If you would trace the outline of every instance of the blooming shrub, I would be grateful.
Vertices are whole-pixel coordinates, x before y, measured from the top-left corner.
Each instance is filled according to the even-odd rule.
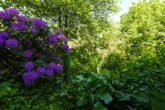
[[[0,66],[0,72],[3,71],[7,70],[13,73],[7,76],[15,76],[19,77],[22,76],[23,81],[25,85],[31,85],[41,76],[53,76],[54,74],[62,72],[63,68],[63,63],[61,58],[60,57],[64,54],[66,54],[71,51],[67,43],[68,41],[67,37],[65,37],[61,30],[57,30],[56,32],[52,33],[50,33],[49,28],[47,24],[44,20],[40,19],[33,18],[29,18],[25,16],[20,15],[19,11],[17,9],[13,8],[6,8],[5,10],[1,11],[0,12],[0,25],[1,29],[0,36],[0,61],[2,62]],[[21,74],[17,74],[20,73],[21,71]]]

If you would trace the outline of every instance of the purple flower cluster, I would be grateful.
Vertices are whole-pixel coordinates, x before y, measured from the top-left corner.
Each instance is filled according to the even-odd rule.
[[[60,64],[56,64],[52,62],[47,65],[46,73],[44,73],[48,76],[52,76],[54,73],[58,73],[62,71],[62,65]]]
[[[46,68],[44,67],[38,67],[36,71],[38,74],[44,74],[46,72]]]
[[[58,73],[62,71],[62,65],[60,64],[56,64],[52,62],[47,65],[47,70],[46,75],[50,76],[48,75],[51,75],[49,73],[53,71],[52,76],[53,74],[54,73]]]
[[[45,28],[47,25],[48,24],[44,21],[40,19],[35,19],[31,22],[38,28]]]
[[[68,51],[69,53],[71,49],[70,48],[68,44],[68,38],[65,36],[63,34],[61,30],[57,30],[56,34],[52,34],[48,36],[48,42],[51,44],[53,44],[57,42],[58,41],[63,41],[63,46],[62,47],[64,51],[68,53]]]
[[[23,55],[25,58],[29,58],[32,57],[32,53],[33,55],[32,51],[28,50],[27,51],[23,51]]]
[[[21,15],[17,17],[17,21],[20,22],[26,22],[27,20],[26,16],[21,16]]]
[[[48,76],[53,76],[54,72],[53,69],[47,68],[45,74]]]
[[[51,34],[50,36],[49,34],[48,41],[48,42],[52,44],[56,42],[57,42],[57,38],[55,34]]]
[[[32,30],[30,31],[36,33],[41,29],[43,29],[47,27],[47,23],[41,19],[35,19],[31,18],[29,19],[25,16],[19,15],[19,11],[15,8],[7,8],[3,11],[0,11],[0,19],[6,20],[10,20],[13,21],[13,20],[15,21],[11,23],[10,26],[11,29],[22,31],[20,30],[29,30],[27,29]],[[16,20],[15,18],[16,16]]]
[[[30,28],[31,32],[36,33],[39,31],[35,28],[31,28],[31,30]]]
[[[0,32],[0,37],[2,37],[4,39],[8,39],[10,36],[11,35],[7,32]]]
[[[5,43],[4,39],[0,37],[0,46],[4,45]]]
[[[19,47],[19,43],[17,39],[13,38],[10,38],[10,34],[7,32],[0,32],[0,46],[3,46],[4,45],[8,48],[18,48]]]
[[[53,63],[49,63],[47,66],[48,68],[54,70],[56,66],[56,64],[52,62]]]
[[[22,74],[22,78],[24,82],[25,85],[31,85],[41,76],[53,76],[54,74],[62,72],[63,68],[62,64],[62,59],[58,57],[54,57],[54,52],[60,53],[58,52],[62,50],[62,51],[69,52],[70,50],[68,43],[68,38],[64,36],[63,32],[59,29],[55,33],[51,34],[47,32],[45,35],[48,35],[47,38],[41,38],[45,36],[44,35],[39,33],[43,31],[41,30],[48,29],[47,24],[44,20],[40,19],[32,18],[28,18],[25,16],[20,15],[19,11],[17,9],[13,8],[7,8],[3,11],[0,11],[0,23],[2,20],[2,24],[4,21],[4,26],[7,26],[6,31],[0,32],[0,46],[3,47],[7,48],[7,50],[11,51],[16,48],[18,48],[15,53],[19,55],[23,56],[24,60],[23,58],[24,63],[22,65],[23,70],[24,68],[24,72]],[[43,60],[44,64],[41,64],[35,63],[39,60]],[[23,35],[22,39],[19,34],[26,34],[28,35]],[[39,43],[36,40],[37,40],[36,36],[39,35],[38,39]],[[26,36],[30,36],[27,39]],[[18,34],[20,36],[17,36],[17,32]],[[44,40],[47,39],[47,41]],[[20,52],[17,51],[22,51]]]
[[[11,39],[6,40],[6,47],[9,48],[18,48],[19,44],[18,40],[14,38],[9,38]]]
[[[5,20],[9,20],[12,19],[13,16],[18,16],[19,15],[19,11],[17,9],[13,8],[7,8],[3,11],[0,11],[0,18]]]
[[[61,72],[63,67],[62,66],[61,64],[56,64],[55,69],[54,67],[54,71],[58,72],[57,73]]]
[[[14,16],[18,16],[19,15],[19,11],[17,9],[13,8],[6,8],[5,11],[6,14]]]
[[[2,11],[0,11],[0,18],[5,20],[9,20],[13,17],[10,15],[9,15]]]
[[[27,30],[28,28],[28,26],[26,24],[22,23],[11,23],[10,26],[11,29],[19,30],[19,31],[23,30]]]
[[[9,39],[10,36],[8,32],[0,32],[0,46],[4,45],[6,40]]]
[[[59,35],[63,35],[62,31],[59,29],[57,31],[58,36]]]
[[[33,71],[26,71],[28,72],[24,72],[22,76],[23,78],[24,84],[27,85],[27,86],[32,84],[38,77],[38,76],[37,72]]]
[[[23,73],[23,80],[25,84],[26,85],[30,85],[41,75],[52,76],[55,74],[53,73],[58,73],[62,72],[62,68],[63,69],[61,64],[50,63],[46,66],[41,66],[36,69],[36,71],[34,71],[34,68],[35,66],[33,62],[26,62],[23,66],[26,72]]]
[[[34,64],[33,62],[29,61],[30,62],[25,62],[23,66],[24,69],[27,70],[33,70],[35,65]]]
[[[64,44],[63,47],[66,52],[70,52],[70,48],[69,48],[68,44]]]

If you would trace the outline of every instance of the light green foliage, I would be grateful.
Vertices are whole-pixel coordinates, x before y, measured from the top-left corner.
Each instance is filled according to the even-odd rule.
[[[157,57],[158,59],[161,63],[165,63],[165,62],[162,62],[162,58],[160,57],[164,57],[164,53],[161,52],[161,51],[164,47],[163,45],[165,41],[165,31],[164,33],[165,28],[165,24],[164,20],[165,18],[164,13],[165,7],[165,3],[160,2],[157,0],[158,1],[148,2],[141,2],[133,5],[130,9],[128,13],[123,16],[122,15],[121,26],[121,30],[125,35],[127,39],[129,45],[127,47],[127,52],[135,56],[142,56],[147,55],[148,57],[155,58]]]
[[[122,16],[121,25],[121,30],[125,37],[126,45],[125,53],[126,57],[125,61],[125,65],[123,69],[124,74],[122,74],[126,77],[130,77],[131,80],[135,79],[138,83],[138,81],[146,82],[146,83],[149,87],[150,88],[155,88],[155,90],[146,90],[146,88],[142,88],[143,93],[138,93],[134,98],[138,101],[145,103],[149,101],[150,100],[149,96],[155,94],[153,95],[157,98],[151,103],[152,110],[153,109],[163,109],[163,105],[165,106],[164,99],[163,97],[163,101],[160,97],[160,96],[164,97],[165,95],[165,94],[160,92],[161,91],[165,92],[163,83],[164,77],[163,73],[164,75],[165,59],[164,53],[165,35],[165,25],[164,21],[165,17],[164,15],[165,5],[165,1],[161,2],[159,0],[155,0],[155,1],[144,2],[140,2],[136,4],[133,5],[130,9],[128,13]],[[162,69],[162,73],[160,75],[159,73],[160,69]],[[147,94],[151,91],[153,91],[149,94]],[[150,110],[151,108],[146,108]],[[141,80],[138,79],[140,78]],[[136,84],[139,85],[141,84]]]

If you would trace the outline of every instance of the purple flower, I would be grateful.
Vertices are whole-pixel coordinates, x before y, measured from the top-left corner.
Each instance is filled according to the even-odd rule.
[[[57,42],[57,38],[55,34],[51,34],[50,36],[49,34],[48,41],[49,43],[53,43]]]
[[[28,28],[28,26],[26,24],[22,23],[18,24],[16,23],[12,23],[11,25],[10,23],[10,28],[17,30],[27,30]]]
[[[18,48],[19,44],[18,40],[13,38],[9,38],[11,39],[6,40],[6,47],[11,48]]]
[[[49,63],[47,66],[47,68],[55,71],[56,72],[61,72],[62,70],[62,65],[60,64],[56,64],[52,62],[53,63]]]
[[[38,67],[36,71],[38,74],[42,74],[46,72],[46,68],[44,67]]]
[[[55,72],[59,72],[58,73],[62,71],[62,65],[60,64],[56,64],[55,68]]]
[[[35,28],[31,28],[31,30],[30,28],[31,32],[37,33],[39,31]]]
[[[55,69],[56,65],[56,64],[52,62],[53,63],[50,63],[46,66],[51,69]]]
[[[17,19],[18,22],[25,22],[27,20],[26,16],[18,16]]]
[[[45,28],[47,25],[48,24],[44,21],[40,19],[34,19],[33,22],[34,25],[39,28]]]
[[[57,39],[58,38],[59,39],[63,39],[63,35],[58,35]]]
[[[59,35],[63,35],[62,31],[59,29],[57,31],[58,36]]]
[[[28,72],[24,72],[22,76],[23,80],[25,85],[30,85],[38,78],[38,74],[34,71],[26,71]]]
[[[34,63],[30,61],[25,63],[24,64],[23,66],[25,70],[33,70],[35,65],[34,64]]]
[[[11,36],[10,35],[8,32],[0,32],[0,37],[6,40],[7,39]]]
[[[47,68],[45,72],[46,75],[49,76],[53,76],[54,72],[54,70],[49,68]]]
[[[25,24],[19,24],[18,26],[18,30],[27,30],[28,28],[29,27]]]
[[[32,53],[33,55],[32,51],[28,50],[27,50],[23,52],[23,56],[26,58],[28,58],[32,57]]]
[[[0,38],[0,46],[1,46],[5,44],[5,40],[1,37]]]
[[[71,50],[67,44],[64,44],[63,47],[66,52],[70,52],[70,50]]]
[[[64,36],[62,37],[64,38],[62,38],[65,43],[69,42],[68,41],[68,38]]]
[[[0,18],[8,20],[10,20],[12,17],[13,16],[9,15],[2,11],[0,11]]]
[[[18,16],[19,15],[19,11],[17,9],[13,8],[6,8],[5,11],[7,14],[14,16]]]
[[[62,35],[58,35],[58,37],[56,37],[60,40],[63,40],[65,44],[66,43],[68,42],[68,38]]]
[[[9,27],[13,29],[17,29],[16,30],[18,29],[18,24],[14,23],[11,23]]]

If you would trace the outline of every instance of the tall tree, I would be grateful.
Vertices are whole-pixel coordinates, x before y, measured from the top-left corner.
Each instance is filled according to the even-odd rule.
[[[122,16],[121,21],[121,30],[127,39],[129,43],[126,45],[128,46],[127,51],[129,51],[130,55],[134,56],[138,56],[140,57],[143,55],[148,55],[148,59],[150,57],[159,59],[160,62],[165,63],[162,60],[165,56],[164,52],[165,46],[163,46],[165,42],[165,23],[164,19],[165,19],[164,13],[165,7],[165,0],[163,3],[162,0],[150,0],[148,1],[142,1],[136,4],[135,4],[130,8],[128,13]]]

